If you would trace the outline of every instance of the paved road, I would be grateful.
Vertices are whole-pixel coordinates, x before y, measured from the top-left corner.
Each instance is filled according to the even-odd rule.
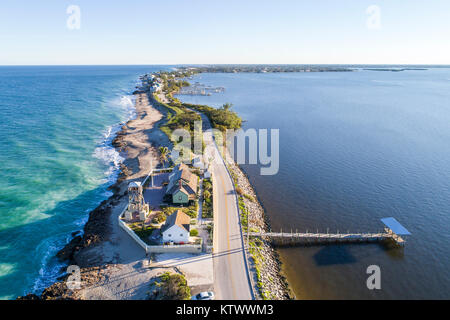
[[[211,157],[211,153],[215,153],[216,158],[212,163],[213,183],[214,193],[213,197],[214,201],[214,251],[213,255],[214,277],[214,284],[215,294],[217,299],[235,300],[251,300],[253,297],[246,268],[242,236],[240,226],[234,186],[223,161],[210,134],[204,132],[204,138],[206,146],[205,152],[208,158]],[[204,129],[208,129],[209,125],[209,121],[203,115]]]

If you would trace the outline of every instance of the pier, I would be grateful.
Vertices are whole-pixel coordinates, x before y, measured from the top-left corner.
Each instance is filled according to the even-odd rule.
[[[279,232],[247,232],[247,237],[254,237],[269,238],[274,244],[281,245],[315,244],[340,243],[359,243],[378,242],[390,240],[400,246],[404,246],[406,241],[404,237],[411,234],[398,221],[393,218],[385,218],[380,220],[385,224],[384,232],[372,233],[333,233],[307,232],[303,233],[295,232],[282,232],[282,230]]]

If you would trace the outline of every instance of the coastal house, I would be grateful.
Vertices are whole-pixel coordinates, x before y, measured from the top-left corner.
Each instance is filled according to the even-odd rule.
[[[140,182],[132,182],[128,185],[128,189],[129,201],[128,206],[125,212],[125,220],[130,221],[145,221],[149,213],[149,205],[145,203],[143,195],[143,188]]]
[[[190,171],[186,164],[181,163],[174,167],[173,171],[169,177],[169,181],[168,186],[165,194],[171,196],[171,199],[174,204],[188,204],[192,200],[196,200],[197,191],[198,177]]]
[[[190,217],[180,210],[179,210],[170,215],[167,219],[164,225],[161,227],[162,237],[164,243],[168,242],[172,242],[180,244],[189,242],[190,228]]]
[[[151,87],[150,86],[150,91],[153,92],[161,92],[162,87],[161,86],[159,83],[153,83]]]
[[[204,169],[205,167],[204,163],[201,156],[195,156],[192,161],[192,163],[193,167],[201,169]]]

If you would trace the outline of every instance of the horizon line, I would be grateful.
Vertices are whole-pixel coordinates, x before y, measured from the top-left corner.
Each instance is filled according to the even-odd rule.
[[[226,65],[230,66],[235,65],[251,65],[255,66],[264,65],[306,65],[325,66],[323,65],[332,66],[446,66],[450,67],[450,64],[442,63],[444,64],[431,63],[433,64],[403,63],[190,63],[162,64],[156,63],[158,64],[0,64],[0,67],[28,67],[49,66],[47,67],[56,66],[203,66]]]

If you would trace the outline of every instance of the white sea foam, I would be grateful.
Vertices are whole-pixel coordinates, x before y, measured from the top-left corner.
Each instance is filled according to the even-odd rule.
[[[15,264],[7,263],[0,263],[0,278],[4,276],[14,272],[15,266]]]
[[[37,257],[41,257],[40,264],[41,266],[39,270],[39,277],[35,280],[32,291],[36,293],[39,293],[47,287],[56,282],[57,278],[60,274],[60,270],[66,263],[59,262],[55,256],[58,251],[70,240],[70,235],[65,235],[63,236],[59,235],[45,239],[39,243],[35,250],[35,254]]]
[[[120,164],[125,160],[116,150],[112,145],[112,142],[118,131],[120,131],[122,124],[116,124],[116,125],[108,127],[103,134],[103,139],[95,150],[93,156],[98,159],[100,159],[107,169],[104,173],[105,177],[105,182],[112,183],[116,180],[119,172]],[[135,104],[134,96],[125,95],[120,98],[119,103],[112,103],[122,108],[124,108],[126,112],[126,122],[136,117]],[[110,196],[111,192],[107,192],[106,196]]]
[[[35,281],[33,287],[33,292],[40,292],[47,287],[56,281],[56,279],[60,274],[61,268],[66,264],[58,262],[55,257],[56,253],[67,243],[71,240],[71,234],[62,236],[60,235],[43,240],[36,249],[36,256],[42,257],[40,262],[41,266],[39,272],[39,276]],[[103,136],[94,151],[93,156],[101,161],[107,168],[104,174],[105,176],[104,183],[114,183],[119,172],[120,164],[125,160],[115,149],[112,145],[113,140],[122,127],[123,123],[108,127],[104,132]],[[121,98],[111,103],[111,107],[115,107],[125,110],[125,122],[135,118],[136,114],[134,106],[135,102],[134,96],[122,96]],[[86,215],[84,215],[73,223],[76,227],[84,226],[88,219],[88,214],[93,208],[86,211]],[[101,196],[106,197],[110,197],[113,193],[106,189]],[[4,267],[2,271],[8,271]]]

